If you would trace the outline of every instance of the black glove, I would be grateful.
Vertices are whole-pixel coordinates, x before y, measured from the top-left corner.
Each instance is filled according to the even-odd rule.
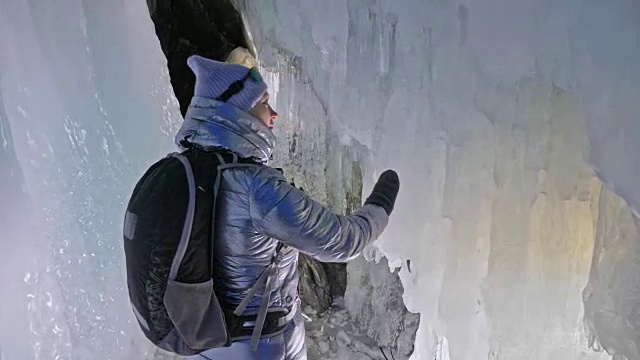
[[[366,204],[372,204],[381,206],[389,216],[393,210],[399,189],[399,179],[397,173],[392,170],[387,170],[382,173],[374,187],[371,194],[364,203]]]

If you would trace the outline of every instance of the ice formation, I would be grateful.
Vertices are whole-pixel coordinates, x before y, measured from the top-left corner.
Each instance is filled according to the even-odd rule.
[[[392,267],[399,267],[407,307],[422,314],[413,359],[602,359],[610,356],[590,350],[601,345],[611,352],[637,359],[640,342],[637,313],[640,290],[638,282],[638,230],[626,201],[638,210],[637,163],[640,129],[638,102],[640,50],[638,41],[639,9],[636,2],[550,1],[301,1],[276,0],[271,2],[243,2],[264,65],[278,75],[278,109],[287,116],[281,122],[284,155],[292,144],[304,148],[296,162],[303,168],[316,163],[327,174],[325,187],[333,191],[348,182],[354,160],[363,167],[366,193],[381,170],[390,167],[399,171],[403,188],[389,229],[370,252],[369,258],[388,256]]]
[[[520,0],[449,1],[241,0],[280,117],[277,159],[301,185],[324,200],[341,201],[360,171],[366,193],[381,170],[391,167],[399,171],[403,187],[388,232],[367,253],[369,260],[387,256],[391,267],[400,269],[406,307],[421,315],[413,359],[609,359],[608,354],[591,350],[590,345],[640,360],[640,333],[637,307],[640,297],[640,237],[632,209],[640,210],[640,192],[635,188],[640,170],[636,159],[640,149],[640,52],[638,38],[640,8],[635,0]],[[138,331],[126,295],[119,233],[125,199],[142,169],[172,149],[171,136],[181,122],[162,56],[144,1],[65,0],[60,2],[0,0],[0,237],[5,248],[0,254],[0,267],[4,282],[0,295],[0,359],[140,359],[149,347]]]
[[[0,270],[4,284],[0,293],[0,346],[3,360],[56,359],[139,359],[148,347],[132,317],[124,280],[123,253],[120,237],[124,204],[136,180],[153,159],[172,151],[172,134],[180,123],[180,115],[169,83],[165,63],[144,1],[118,1],[114,2],[69,0],[58,2],[31,2],[19,0],[0,0],[0,125],[3,136],[0,140],[1,188],[6,197],[0,198],[1,234]]]

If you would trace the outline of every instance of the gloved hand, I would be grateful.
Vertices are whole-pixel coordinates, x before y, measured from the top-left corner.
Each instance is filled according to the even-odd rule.
[[[399,179],[397,173],[392,170],[387,170],[381,174],[370,195],[365,202],[365,204],[372,204],[381,206],[389,216],[393,210],[399,189]]]

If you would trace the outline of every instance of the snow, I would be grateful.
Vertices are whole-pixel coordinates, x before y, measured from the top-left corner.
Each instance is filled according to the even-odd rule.
[[[297,184],[322,201],[348,208],[350,194],[363,182],[366,196],[380,172],[391,167],[400,173],[402,188],[388,231],[365,255],[371,261],[386,256],[391,268],[399,268],[405,306],[421,316],[412,359],[609,359],[607,354],[593,351],[588,344],[597,337],[606,349],[638,360],[638,329],[629,328],[640,292],[638,229],[630,209],[640,210],[636,154],[640,153],[640,55],[638,33],[640,10],[635,0],[487,0],[479,1],[411,0],[241,1],[279,112],[277,160]],[[0,0],[0,192],[1,270],[5,283],[0,291],[0,359],[141,359],[150,347],[138,329],[127,299],[120,232],[124,204],[137,177],[152,162],[173,149],[171,139],[181,121],[164,62],[144,1],[67,0],[59,2]]]

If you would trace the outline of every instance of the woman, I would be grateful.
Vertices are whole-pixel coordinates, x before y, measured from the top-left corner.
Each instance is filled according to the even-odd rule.
[[[320,261],[331,262],[346,262],[358,256],[367,244],[376,239],[384,229],[393,208],[399,187],[397,174],[390,170],[383,173],[364,205],[349,216],[337,215],[288,183],[281,172],[268,166],[275,142],[272,130],[276,124],[277,114],[270,105],[267,86],[256,69],[234,64],[218,62],[198,56],[191,56],[187,63],[196,75],[195,93],[181,129],[176,136],[176,143],[183,149],[194,148],[209,151],[226,151],[262,165],[233,167],[224,171],[216,199],[214,254],[214,278],[215,290],[223,307],[244,314],[260,314],[263,299],[267,308],[262,312],[283,311],[288,315],[285,329],[269,336],[263,328],[261,338],[254,337],[256,352],[252,350],[251,338],[234,342],[230,347],[211,349],[191,358],[222,360],[230,359],[291,360],[306,359],[304,322],[299,308],[297,260],[300,251]],[[273,264],[273,270],[265,284],[265,275]],[[253,296],[247,296],[253,286],[257,290]],[[259,289],[253,285],[262,281],[263,286]],[[248,322],[249,327],[256,322]]]

